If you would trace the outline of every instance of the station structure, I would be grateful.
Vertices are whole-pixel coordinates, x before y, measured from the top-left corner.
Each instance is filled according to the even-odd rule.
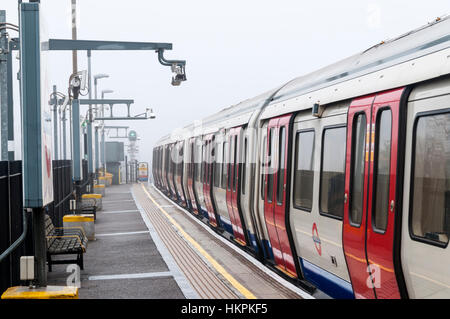
[[[76,36],[76,25],[71,39],[46,39],[41,32],[41,10],[39,1],[19,1],[19,25],[8,23],[5,11],[0,10],[0,87],[1,135],[0,196],[5,204],[0,209],[0,294],[2,299],[157,298],[204,299],[224,298],[231,299],[282,298],[292,299],[313,297],[281,278],[254,259],[220,237],[185,211],[176,206],[153,186],[149,163],[139,162],[138,133],[131,126],[134,120],[151,120],[156,118],[152,108],[141,114],[133,113],[134,99],[109,99],[104,97],[113,90],[98,91],[99,81],[109,74],[92,74],[91,66],[94,53],[98,51],[154,51],[158,62],[173,72],[172,85],[177,86],[186,80],[186,60],[167,60],[163,54],[174,47],[169,43],[79,40]],[[69,87],[58,87],[44,81],[47,56],[53,51],[74,51],[73,73],[68,76]],[[19,64],[20,103],[13,101],[13,53],[19,53]],[[76,52],[84,51],[89,65],[86,71],[78,71]],[[21,145],[22,155],[18,161],[12,147],[13,142]],[[14,138],[14,124],[22,127],[21,141]],[[116,116],[113,111],[125,107],[127,116]],[[21,119],[13,119],[14,108],[21,108]],[[114,121],[130,121],[128,126],[113,126]],[[84,100],[79,93],[88,90],[88,97]],[[83,117],[82,107],[87,107],[87,116]]]

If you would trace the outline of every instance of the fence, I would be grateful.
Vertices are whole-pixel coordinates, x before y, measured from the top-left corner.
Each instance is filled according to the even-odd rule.
[[[23,227],[22,182],[22,165],[21,161],[1,161],[0,166],[0,253],[2,253],[8,248],[22,235]],[[27,240],[18,247],[15,251],[0,264],[0,294],[9,287],[19,284],[19,280],[20,276],[19,269],[20,256],[28,254],[33,255],[33,250],[30,232],[28,232]],[[28,218],[28,229],[32,228],[30,218]]]
[[[126,182],[129,183],[136,183],[138,179],[138,163],[136,162],[129,162],[127,163],[126,172]]]
[[[73,188],[71,166],[71,160],[57,160],[53,162],[53,183],[54,199],[53,203],[49,204],[47,208],[48,209],[48,213],[54,223],[55,227],[63,227],[63,217],[69,212],[70,208],[70,200],[73,199]]]
[[[0,253],[2,253],[14,243],[21,236],[23,229],[23,209],[22,162],[18,161],[8,162],[0,162]],[[61,160],[57,161],[53,161],[53,179],[54,201],[46,207],[48,213],[56,227],[62,227],[63,221],[63,216],[69,212],[70,208],[70,200],[73,199],[73,189],[71,165],[72,161],[68,160]],[[8,288],[20,284],[20,256],[34,256],[32,228],[32,217],[31,213],[27,218],[28,222],[28,229],[25,241],[8,257],[0,264],[0,294]],[[83,163],[84,172],[87,172],[87,162]]]

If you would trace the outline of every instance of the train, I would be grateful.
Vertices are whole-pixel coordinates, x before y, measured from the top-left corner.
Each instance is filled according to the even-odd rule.
[[[284,278],[311,292],[320,291],[332,298],[351,299],[450,298],[450,116],[450,18],[443,17],[394,39],[382,42],[362,52],[314,72],[294,79],[272,90],[224,109],[161,138],[153,148],[152,172],[155,186],[169,198]]]

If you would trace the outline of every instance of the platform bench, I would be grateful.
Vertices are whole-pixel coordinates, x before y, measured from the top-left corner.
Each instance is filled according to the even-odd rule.
[[[51,219],[47,214],[45,217],[45,229],[47,245],[47,259],[49,272],[52,272],[52,264],[77,264],[82,271],[84,269],[83,260],[83,255],[86,251],[88,240],[82,227],[66,228],[55,228]],[[76,259],[72,260],[52,260],[52,256],[56,255],[77,255]]]

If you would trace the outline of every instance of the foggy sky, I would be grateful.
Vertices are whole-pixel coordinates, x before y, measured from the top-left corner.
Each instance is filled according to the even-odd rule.
[[[112,89],[116,93],[107,95],[108,98],[135,99],[133,114],[143,113],[147,107],[153,108],[157,116],[157,120],[127,122],[108,122],[107,125],[128,125],[137,131],[140,138],[140,161],[151,161],[152,146],[161,136],[226,107],[274,88],[298,76],[305,74],[362,51],[373,45],[426,24],[439,16],[450,13],[448,0],[420,1],[375,1],[353,0],[342,1],[246,0],[209,1],[205,0],[172,0],[158,1],[136,0],[78,0],[78,38],[86,40],[102,40],[164,42],[173,42],[173,50],[165,53],[167,59],[187,59],[186,69],[188,81],[177,87],[171,87],[171,70],[159,64],[156,52],[93,52],[92,65],[93,74],[108,73],[112,78],[99,80],[99,90]],[[47,27],[50,38],[71,38],[70,10],[70,0],[41,0],[41,7],[47,21]],[[72,68],[71,53],[52,52],[49,59],[50,85],[57,85],[60,91],[66,92]],[[1,0],[0,9],[7,10],[7,22],[17,24],[17,0]],[[16,151],[20,152],[20,127],[18,86],[15,82],[15,121]],[[87,69],[86,53],[78,53],[80,70]],[[9,32],[13,38],[18,35],[13,32]],[[14,73],[18,71],[16,59]]]

